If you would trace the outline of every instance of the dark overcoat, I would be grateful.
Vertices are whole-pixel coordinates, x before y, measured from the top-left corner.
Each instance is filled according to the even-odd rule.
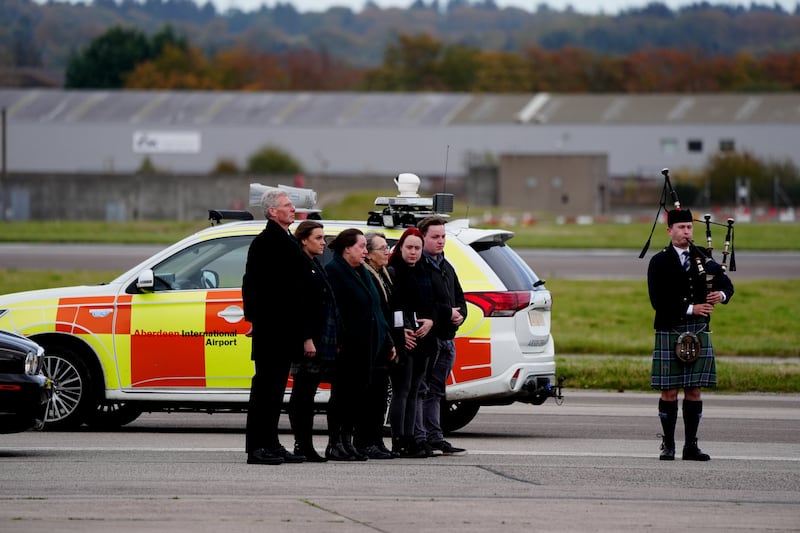
[[[268,354],[267,346],[290,350],[302,353],[303,342],[312,336],[312,321],[305,319],[307,292],[310,282],[308,260],[295,239],[277,223],[270,220],[263,231],[255,237],[250,246],[242,286],[242,294],[245,318],[253,324],[253,335],[259,337],[261,349],[253,350],[252,358],[256,360]]]
[[[336,372],[363,383],[369,383],[375,366],[385,364],[393,344],[383,311],[380,296],[364,264],[354,268],[348,264],[341,254],[335,254],[332,260],[326,264],[325,269],[335,296],[343,327],[337,336],[341,348],[336,360]]]

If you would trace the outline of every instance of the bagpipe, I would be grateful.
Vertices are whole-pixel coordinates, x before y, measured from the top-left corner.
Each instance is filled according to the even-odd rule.
[[[703,221],[691,218],[686,219],[705,224],[706,246],[698,246],[690,239],[690,259],[694,260],[699,273],[706,276],[708,288],[712,285],[714,275],[720,271],[724,273],[729,270],[736,271],[734,248],[734,235],[733,226],[735,221],[731,218],[727,218],[727,224],[712,222],[710,214],[705,214]],[[669,213],[666,206],[667,194],[671,198],[675,211],[681,211],[681,205],[676,192],[670,181],[668,168],[664,168],[661,172],[665,180],[661,195],[659,206],[651,232],[639,256],[640,259],[644,257],[649,247],[655,227],[658,223],[662,208]],[[722,253],[722,261],[718,264],[712,257],[713,247],[711,225],[727,228]]]

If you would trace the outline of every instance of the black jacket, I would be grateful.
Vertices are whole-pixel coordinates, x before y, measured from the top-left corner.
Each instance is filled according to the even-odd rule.
[[[418,319],[424,318],[433,320],[436,328],[435,298],[429,271],[423,266],[421,261],[413,268],[403,261],[398,253],[398,259],[393,262],[395,289],[392,304],[396,310],[402,310],[405,328],[414,330],[418,327],[414,322],[414,315]],[[435,349],[435,342],[436,338],[433,328],[431,333],[422,338],[417,340],[417,347],[413,353],[429,356]]]
[[[455,270],[446,258],[442,258],[441,266],[438,266],[424,253],[420,264],[426,269],[430,276],[433,291],[434,307],[434,323],[433,332],[437,338],[447,340],[453,339],[459,327],[451,324],[452,308],[458,307],[462,315],[466,320],[467,313],[466,300]]]
[[[254,238],[249,249],[242,285],[242,294],[245,318],[253,324],[253,334],[270,337],[270,341],[301,350],[303,341],[312,337],[313,329],[312,322],[305,319],[307,295],[306,291],[312,282],[308,267],[308,259],[303,253],[296,240],[273,221],[268,221],[264,230]],[[253,354],[254,359],[260,354]]]
[[[371,381],[372,369],[377,366],[384,366],[393,344],[382,308],[381,299],[369,273],[363,265],[353,269],[340,254],[335,254],[332,260],[326,264],[325,268],[330,284],[333,289],[343,326],[337,337],[341,348],[336,360],[337,369],[357,380],[367,383]]]
[[[686,312],[690,304],[705,303],[708,290],[706,275],[700,275],[695,260],[695,256],[690,257],[691,268],[688,273],[684,270],[681,260],[673,246],[669,245],[653,256],[649,264],[647,277],[649,295],[652,307],[655,311],[654,328],[662,331],[681,327],[687,318]],[[711,290],[725,292],[726,298],[723,303],[727,304],[733,296],[734,290],[732,283],[719,264],[709,260],[703,265],[706,272],[713,275]],[[693,319],[703,318],[694,314]]]

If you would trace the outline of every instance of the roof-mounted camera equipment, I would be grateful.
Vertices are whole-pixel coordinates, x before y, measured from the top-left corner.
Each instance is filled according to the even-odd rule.
[[[370,211],[367,224],[371,226],[382,226],[387,228],[416,226],[418,222],[428,216],[439,215],[447,218],[449,213],[453,211],[453,195],[448,193],[435,193],[432,198],[424,198],[419,196],[418,192],[420,184],[420,178],[412,173],[400,173],[394,181],[398,189],[398,195],[394,197],[378,197],[375,201],[375,206],[385,206],[382,210]]]

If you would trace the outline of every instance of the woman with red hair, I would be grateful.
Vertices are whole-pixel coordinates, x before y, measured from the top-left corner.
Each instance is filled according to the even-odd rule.
[[[417,394],[430,357],[436,352],[436,339],[430,332],[433,325],[433,293],[429,274],[419,264],[422,257],[423,237],[418,228],[408,228],[399,239],[389,260],[389,265],[394,271],[394,291],[393,308],[402,311],[403,318],[404,338],[402,343],[397,343],[398,360],[391,370],[392,396],[389,412],[389,418],[392,431],[393,451],[404,457],[423,458],[433,454],[415,443],[414,432]]]

